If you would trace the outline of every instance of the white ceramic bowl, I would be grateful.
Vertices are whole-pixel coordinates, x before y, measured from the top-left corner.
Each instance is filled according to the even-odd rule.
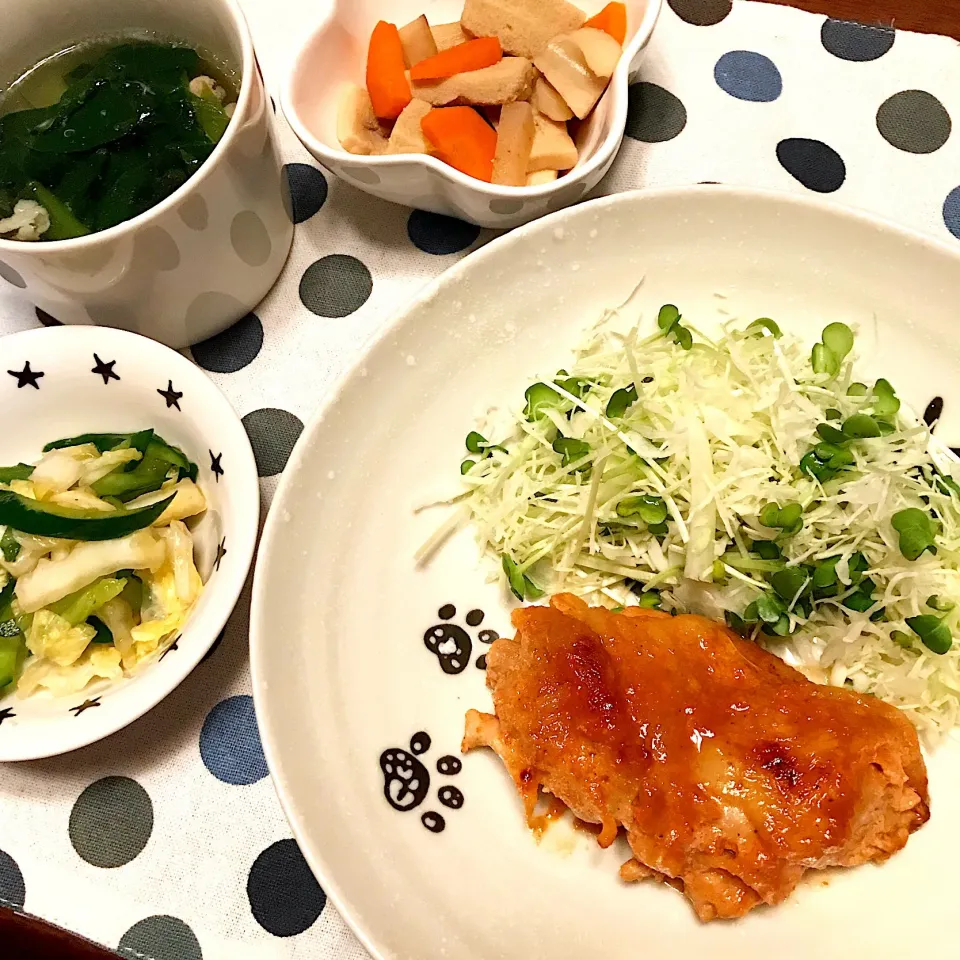
[[[101,739],[137,719],[173,690],[194,668],[214,642],[236,602],[252,560],[259,519],[259,485],[253,454],[243,425],[222,393],[200,369],[176,352],[140,336],[111,329],[79,326],[26,331],[0,339],[0,406],[6,412],[0,438],[0,463],[36,462],[45,442],[86,432],[130,432],[151,427],[199,465],[198,481],[208,499],[208,509],[194,529],[198,567],[207,585],[174,647],[159,660],[145,665],[132,678],[89,685],[81,694],[56,699],[43,692],[21,700],[15,693],[0,699],[0,761],[32,759],[63,753]]]
[[[4,0],[0,48],[0,90],[6,87],[43,58],[79,42],[132,32],[194,44],[236,66],[241,75],[240,95],[232,122],[206,162],[180,189],[141,215],[101,232],[70,240],[30,243],[0,239],[0,284],[18,293],[65,324],[101,324],[140,333],[179,349],[210,337],[250,312],[273,286],[284,265],[292,242],[293,226],[273,125],[273,114],[256,60],[250,31],[235,0],[83,0]]]
[[[829,320],[856,323],[864,377],[890,376],[905,404],[920,412],[937,393],[945,400],[937,436],[960,445],[960,344],[954,334],[960,291],[960,254],[957,249],[819,200],[720,187],[697,187],[619,195],[578,206],[497,239],[435,280],[383,331],[305,429],[282,479],[262,540],[253,592],[251,660],[259,728],[274,783],[304,855],[327,893],[380,960],[584,960],[697,960],[915,957],[940,952],[956,899],[952,885],[932,880],[953,875],[960,852],[955,806],[960,798],[960,742],[949,741],[928,758],[934,817],[887,863],[815,876],[778,908],[757,910],[736,923],[699,923],[683,898],[665,885],[620,883],[618,849],[601,851],[592,837],[551,827],[539,847],[524,824],[520,800],[505,768],[490,751],[473,752],[456,764],[466,708],[489,709],[490,697],[475,659],[486,650],[483,630],[508,631],[511,601],[478,560],[472,530],[461,531],[426,568],[416,569],[413,555],[446,518],[443,511],[414,508],[457,491],[465,434],[491,405],[518,407],[528,383],[566,364],[586,325],[624,299],[642,276],[636,306],[651,324],[661,303],[674,302],[707,333],[718,319],[768,317],[812,343]],[[379,760],[389,748],[419,755],[419,781],[400,810],[388,802]],[[464,651],[451,672],[443,671],[429,645],[438,632]],[[442,834],[420,823],[427,814],[446,818]],[[470,311],[471,323],[451,325],[448,318]]]
[[[512,187],[489,184],[466,175],[435,158],[423,155],[359,156],[343,151],[336,134],[337,105],[346,83],[363,84],[367,47],[372,29],[381,18],[402,25],[425,13],[432,24],[459,21],[463,0],[392,0],[387,6],[374,0],[332,0],[332,9],[295,56],[281,95],[282,110],[301,142],[314,157],[340,177],[364,191],[393,202],[460,218],[485,227],[510,228],[575,203],[597,184],[614,162],[626,125],[629,82],[638,67],[657,20],[663,0],[627,0],[628,32],[622,57],[603,97],[578,135],[579,162],[574,169],[551,184],[533,187]],[[590,16],[601,10],[606,0],[573,0]]]

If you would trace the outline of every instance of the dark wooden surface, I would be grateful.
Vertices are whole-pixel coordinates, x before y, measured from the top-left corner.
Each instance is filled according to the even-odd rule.
[[[899,29],[942,34],[960,39],[960,0],[789,0],[769,0],[837,18],[876,24],[891,25]],[[0,955],[7,960],[115,960],[116,955],[33,918],[16,914],[5,908],[0,908]]]
[[[938,33],[960,39],[960,0],[788,0],[768,0],[837,18],[890,26],[900,29],[929,33]]]
[[[78,937],[31,917],[14,913],[6,908],[0,908],[0,956],[5,960],[117,960],[117,955]]]

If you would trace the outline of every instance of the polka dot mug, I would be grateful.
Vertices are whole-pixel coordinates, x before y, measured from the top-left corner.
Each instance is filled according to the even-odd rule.
[[[233,119],[213,153],[196,174],[165,200],[141,215],[103,231],[74,239],[44,242],[26,242],[0,239],[0,286],[13,287],[36,306],[67,324],[98,324],[134,331],[178,349],[206,339],[245,316],[275,284],[292,244],[293,220],[273,129],[273,109],[265,91],[247,24],[234,0],[168,0],[161,4],[137,0],[73,0],[66,8],[56,0],[12,0],[7,4],[0,44],[0,90],[34,64],[71,45],[105,36],[141,34],[179,40],[236,66],[241,74],[240,95]]]

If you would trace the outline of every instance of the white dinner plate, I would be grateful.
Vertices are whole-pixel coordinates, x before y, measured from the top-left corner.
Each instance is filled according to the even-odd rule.
[[[637,303],[649,318],[667,301],[702,329],[730,315],[748,320],[765,315],[813,342],[829,320],[858,324],[857,344],[866,373],[890,377],[904,401],[920,413],[935,395],[945,400],[938,436],[960,445],[960,355],[955,325],[960,299],[960,252],[925,238],[823,202],[724,187],[699,187],[614,196],[550,216],[495,241],[442,276],[397,318],[338,387],[305,431],[288,466],[267,523],[256,572],[251,637],[255,700],[267,761],[297,839],[322,884],[375,957],[410,960],[529,960],[707,958],[714,960],[944,956],[945,944],[954,944],[955,875],[960,857],[960,744],[950,741],[929,757],[933,818],[887,864],[809,875],[788,901],[735,922],[698,923],[685,898],[664,884],[622,884],[616,874],[624,851],[599,849],[590,836],[553,826],[538,845],[524,825],[519,798],[500,761],[489,750],[459,756],[465,709],[490,709],[481,658],[493,631],[507,632],[511,602],[480,561],[469,530],[455,536],[425,569],[417,569],[413,554],[443,520],[442,510],[415,511],[418,506],[457,489],[465,435],[490,405],[518,406],[526,385],[564,365],[584,328],[646,277]]]

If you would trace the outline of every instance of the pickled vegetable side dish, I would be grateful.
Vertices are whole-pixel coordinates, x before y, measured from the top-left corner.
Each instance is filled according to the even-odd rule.
[[[206,500],[196,481],[198,468],[180,450],[149,429],[133,434],[87,434],[48,443],[37,465],[21,464],[0,468],[0,697],[14,691],[23,698],[43,688],[56,696],[74,694],[96,679],[118,679],[170,647],[204,587],[194,560],[193,536],[184,521],[205,512]]]
[[[72,48],[46,60],[27,73],[0,98],[0,238],[25,241],[71,239],[104,230],[143,213],[169,196],[199,169],[226,131],[237,97],[227,74],[188,47],[145,42],[111,42]]]

